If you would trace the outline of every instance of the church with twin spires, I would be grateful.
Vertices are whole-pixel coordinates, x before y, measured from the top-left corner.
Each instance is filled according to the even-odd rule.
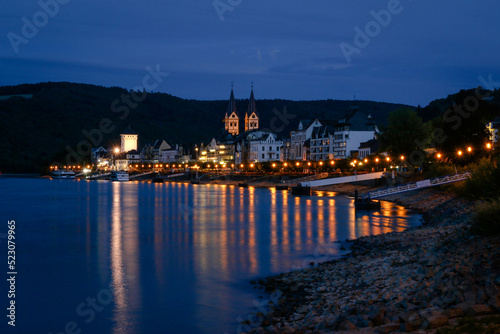
[[[226,113],[223,121],[225,126],[224,129],[232,135],[236,136],[240,134],[240,117],[237,110],[234,95],[233,89],[233,85],[231,85],[231,91],[228,109]],[[249,103],[244,119],[244,132],[255,130],[259,129],[259,116],[257,112],[253,89],[253,85],[252,83],[251,93]]]

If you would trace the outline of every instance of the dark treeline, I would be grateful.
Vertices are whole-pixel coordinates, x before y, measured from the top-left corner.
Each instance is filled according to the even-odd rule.
[[[83,132],[99,128],[101,120],[110,119],[113,131],[104,134],[102,139],[95,137],[96,146],[107,146],[119,144],[119,133],[130,125],[139,135],[139,148],[149,141],[162,138],[173,144],[180,144],[188,148],[197,143],[206,142],[222,134],[223,124],[222,120],[227,108],[228,100],[210,101],[186,100],[163,93],[154,93],[132,92],[122,88],[60,82],[42,83],[0,87],[0,112],[2,116],[0,143],[0,170],[4,172],[40,172],[53,161],[64,162],[67,153],[66,146],[76,148],[77,144],[86,138]],[[287,137],[290,131],[296,127],[300,119],[337,119],[342,117],[354,103],[353,101],[327,100],[311,101],[257,100],[257,107],[261,118],[260,127],[273,130],[283,137]],[[425,121],[442,118],[443,113],[474,90],[460,92],[432,102],[428,106],[415,109]],[[355,101],[361,113],[372,115],[378,125],[386,125],[389,112],[405,107],[416,108],[404,105],[369,101]],[[492,106],[488,116],[496,114],[500,94],[498,90],[493,92],[486,103]],[[236,105],[242,118],[248,106],[248,99],[239,99]],[[9,95],[32,95],[31,98],[18,97],[4,98]],[[239,128],[243,127],[242,120]],[[143,101],[136,101],[144,97]]]

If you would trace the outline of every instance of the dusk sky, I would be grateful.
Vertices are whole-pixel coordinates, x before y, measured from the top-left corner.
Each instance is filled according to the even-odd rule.
[[[0,24],[2,35],[0,46],[0,86],[51,81],[64,81],[130,88],[142,86],[147,66],[169,73],[155,90],[190,99],[227,99],[233,80],[236,99],[248,98],[253,80],[257,99],[279,98],[297,100],[330,99],[353,99],[383,101],[425,106],[434,99],[444,97],[461,89],[476,87],[481,84],[477,77],[492,75],[493,81],[500,81],[500,1],[429,0],[339,1],[257,0],[123,1],[69,0],[17,0],[4,3]]]

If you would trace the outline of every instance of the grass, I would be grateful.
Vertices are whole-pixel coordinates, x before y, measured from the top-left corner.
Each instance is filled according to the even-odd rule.
[[[476,233],[489,236],[494,235],[500,235],[500,198],[493,200],[488,200],[481,203],[477,205],[476,209],[476,213],[472,217],[472,231]]]

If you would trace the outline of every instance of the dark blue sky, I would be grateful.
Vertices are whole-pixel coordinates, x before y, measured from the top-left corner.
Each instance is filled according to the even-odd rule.
[[[440,98],[464,88],[480,86],[479,76],[486,78],[491,74],[494,81],[500,81],[500,1],[428,0],[340,1],[214,0],[163,1],[157,0],[132,1],[60,0],[17,0],[4,3],[0,23],[2,38],[0,44],[0,85],[54,81],[65,81],[131,88],[142,85],[146,65],[170,73],[155,90],[185,98],[202,99],[228,99],[230,84],[233,79],[236,98],[248,98],[253,80],[257,99],[276,98],[299,100],[324,99],[352,99],[355,94],[358,99],[425,105],[435,98]]]

